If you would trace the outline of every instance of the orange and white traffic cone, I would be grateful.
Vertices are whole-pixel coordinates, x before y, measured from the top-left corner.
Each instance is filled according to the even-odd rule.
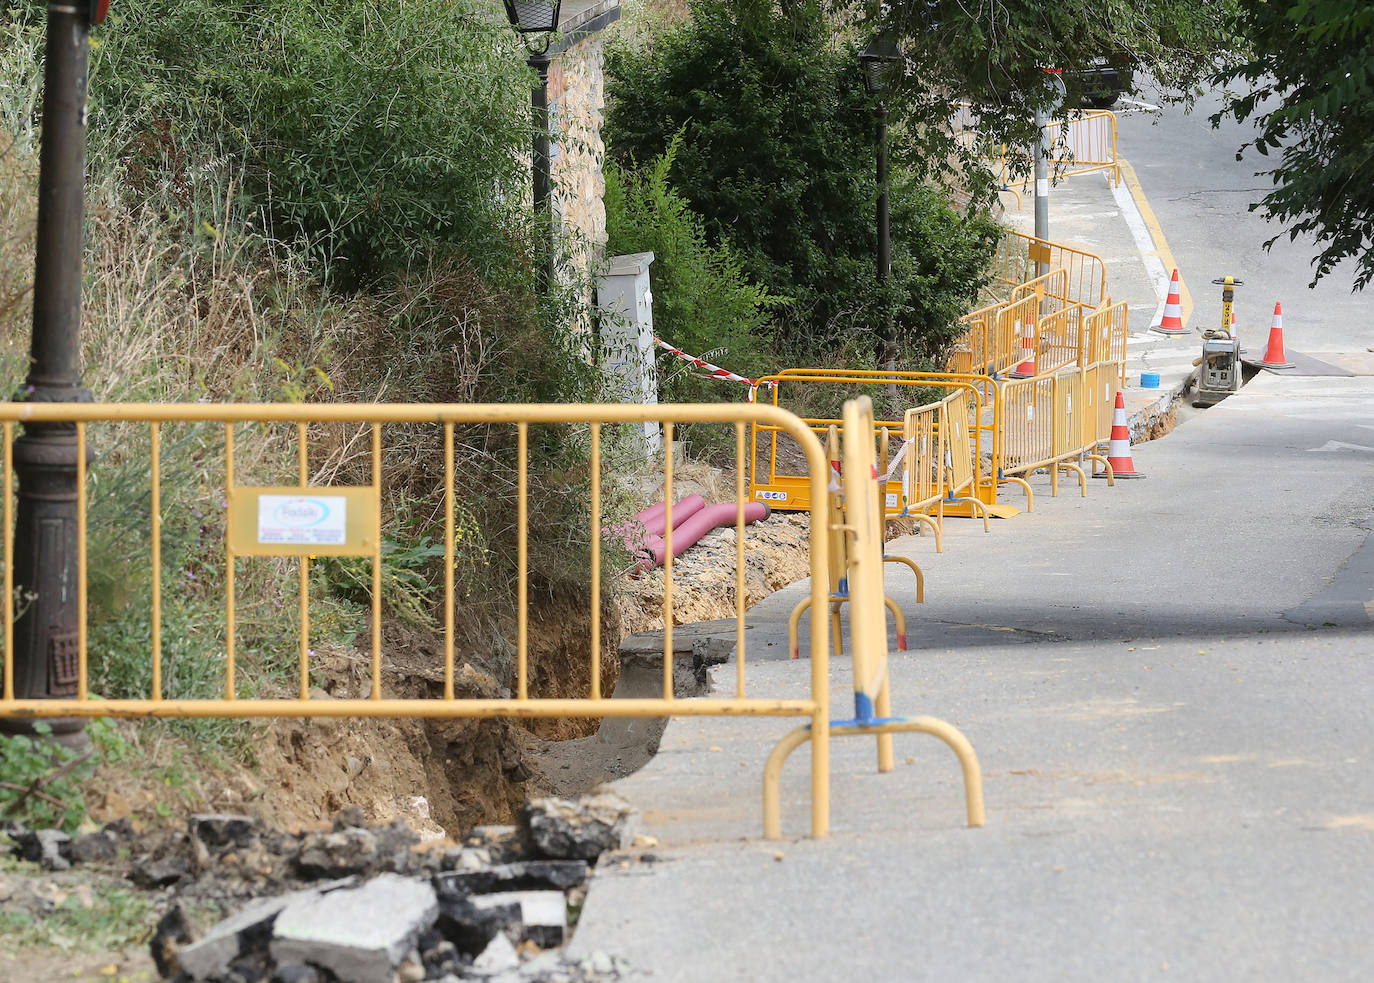
[[[1168,335],[1176,335],[1186,333],[1181,318],[1181,301],[1179,279],[1179,271],[1174,268],[1161,322],[1151,329],[1156,332]]]
[[[1271,368],[1294,368],[1294,364],[1287,360],[1284,346],[1281,304],[1276,301],[1268,342],[1267,351],[1259,363],[1262,367]]]
[[[1027,320],[1021,324],[1021,344],[1023,360],[1009,373],[1009,377],[1018,379],[1032,377],[1037,374],[1036,363],[1036,348],[1034,320]]]
[[[1144,478],[1144,474],[1135,470],[1131,455],[1129,431],[1125,412],[1124,393],[1118,389],[1117,393],[1107,458],[1114,478]],[[1108,472],[1104,471],[1093,476],[1100,478],[1106,478]]]

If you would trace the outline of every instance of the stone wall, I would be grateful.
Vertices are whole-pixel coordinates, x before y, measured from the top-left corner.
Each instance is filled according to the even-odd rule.
[[[585,37],[557,55],[550,68],[548,88],[552,134],[553,206],[569,242],[569,260],[576,278],[585,279],[605,253],[606,233],[603,164],[606,150],[601,135],[604,104],[603,43],[597,35]]]

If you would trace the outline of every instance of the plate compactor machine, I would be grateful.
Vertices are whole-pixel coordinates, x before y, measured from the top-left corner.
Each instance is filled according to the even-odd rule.
[[[1233,328],[1233,310],[1234,288],[1244,282],[1228,276],[1212,281],[1222,286],[1222,318],[1220,326],[1204,332],[1202,355],[1196,363],[1199,367],[1192,403],[1195,408],[1214,405],[1240,389],[1242,373],[1240,343]]]

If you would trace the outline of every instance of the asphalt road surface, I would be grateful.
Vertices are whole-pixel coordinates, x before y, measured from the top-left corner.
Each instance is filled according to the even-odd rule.
[[[1253,134],[1253,125],[1228,120],[1215,130],[1209,120],[1223,105],[1218,93],[1203,96],[1190,114],[1179,107],[1164,106],[1158,114],[1141,111],[1123,102],[1118,111],[1118,151],[1132,163],[1194,297],[1198,313],[1208,324],[1219,319],[1220,293],[1210,280],[1231,274],[1244,282],[1236,297],[1238,323],[1245,338],[1266,337],[1275,301],[1282,302],[1286,344],[1305,352],[1362,351],[1374,344],[1374,298],[1352,292],[1355,264],[1345,261],[1311,290],[1313,245],[1309,236],[1291,243],[1284,227],[1248,209],[1274,187],[1271,178],[1258,173],[1274,166],[1277,152],[1266,158],[1249,149],[1239,162],[1235,154]],[[1268,252],[1262,244],[1280,236]],[[1162,102],[1148,90],[1143,99]]]
[[[1374,634],[1374,547],[1367,546],[1374,495],[1374,374],[1348,378],[1260,376],[1240,393],[1133,452],[1144,481],[1090,484],[1086,500],[1069,481],[1054,500],[1040,478],[1035,511],[993,525],[948,520],[944,554],[920,536],[891,543],[926,570],[927,603],[917,606],[908,577],[890,577],[889,591],[909,615],[912,652],[893,654],[894,712],[943,716],[965,731],[986,771],[987,827],[963,827],[961,779],[950,751],[926,736],[899,737],[895,773],[876,775],[870,739],[833,741],[833,836],[805,841],[807,751],[798,751],[785,776],[783,844],[760,841],[759,775],[768,749],[792,725],[774,720],[674,720],[654,761],[615,787],[642,810],[656,860],[604,868],[595,881],[572,946],[574,953],[614,952],[651,980],[1367,980],[1374,971],[1374,751]],[[1275,299],[1283,300],[1290,347],[1364,353],[1369,300],[1348,297],[1349,275],[1308,292],[1307,252],[1284,245],[1265,255],[1260,244],[1275,232],[1244,208],[1262,185],[1234,160],[1235,134],[1215,134],[1206,122],[1169,113],[1158,123],[1127,116],[1120,136],[1205,314],[1213,274],[1246,279],[1238,304],[1265,322]],[[804,694],[808,664],[784,660],[786,614],[802,590],[794,585],[751,610],[751,696]],[[832,660],[835,712],[848,715],[848,659]],[[1369,356],[1344,360],[1357,373],[1374,372]],[[728,690],[733,665],[716,673]]]

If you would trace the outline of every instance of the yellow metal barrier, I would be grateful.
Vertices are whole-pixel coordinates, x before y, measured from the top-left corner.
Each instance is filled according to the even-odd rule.
[[[941,404],[934,403],[908,410],[905,415],[904,430],[908,450],[903,475],[902,499],[905,510],[903,514],[930,528],[934,534],[937,552],[942,552],[945,443],[945,429],[940,422]],[[929,514],[933,509],[936,513],[934,518]]]
[[[959,759],[964,777],[967,823],[974,828],[985,824],[981,769],[974,750],[962,733],[946,722],[930,717],[903,718],[892,716],[886,628],[883,613],[882,510],[877,507],[877,469],[874,456],[874,424],[871,400],[861,397],[844,404],[844,471],[852,483],[844,532],[848,540],[848,573],[851,591],[851,621],[855,715],[853,720],[832,722],[831,736],[872,736],[877,738],[879,772],[892,771],[894,764],[892,734],[916,732],[931,734],[946,743]],[[781,771],[790,752],[816,737],[813,731],[802,727],[783,738],[771,752],[764,770],[764,836],[775,839],[781,836],[779,789]]]
[[[1051,172],[1060,178],[1106,170],[1117,185],[1121,179],[1117,147],[1116,117],[1109,111],[1093,111],[1050,121],[1045,128],[1049,146],[1048,155]],[[1028,182],[1032,152],[1026,147],[988,146],[978,138],[978,112],[968,103],[957,105],[949,126],[957,144],[969,153],[982,154],[984,160],[997,166],[997,173],[1006,191],[1014,170],[1023,185]]]
[[[1014,303],[1025,298],[1034,297],[1040,302],[1039,312],[1041,316],[1064,308],[1076,302],[1069,297],[1067,271],[1062,268],[1054,268],[1045,274],[1031,278],[1013,288],[1008,301]]]
[[[1125,364],[1128,328],[1128,312],[1124,302],[1106,305],[1087,315],[1084,321],[1084,329],[1090,340],[1086,357],[1088,363],[1112,362],[1118,365],[1119,385],[1125,388]]]
[[[1072,304],[1038,319],[1035,325],[1035,336],[1036,366],[1038,375],[1051,374],[1067,366],[1081,366],[1086,364],[1087,338],[1082,326],[1087,308],[1079,304]]]
[[[991,355],[988,375],[1001,376],[1013,371],[1024,359],[1023,334],[1029,325],[1034,332],[1034,325],[1039,316],[1040,299],[1033,294],[1006,303],[999,310],[990,343]]]
[[[1097,452],[1109,441],[1115,404],[1114,398],[1119,374],[1118,364],[1111,361],[1102,361],[1089,366],[1082,372],[1082,391],[1086,409],[1081,418],[1082,431],[1080,439],[1083,447],[1093,453],[1084,455],[1102,465],[1102,472],[1109,480],[1109,484],[1115,484],[1110,464]]]
[[[848,541],[844,535],[846,519],[843,468],[837,427],[828,428],[826,450],[831,470],[830,486],[827,495],[827,514],[829,542],[829,607],[833,654],[843,654],[842,631],[840,613],[841,606],[850,600],[848,577]],[[791,659],[800,658],[799,627],[801,616],[813,605],[813,598],[809,596],[800,601],[791,612],[788,623],[788,650]],[[906,651],[906,621],[903,613],[894,600],[884,594],[884,604],[893,613],[899,648]],[[917,604],[924,601],[924,581],[922,572],[914,562],[907,559],[894,557],[892,562],[900,562],[914,570],[917,582]],[[875,494],[881,493],[881,486],[874,483],[878,490]]]
[[[823,450],[807,424],[777,407],[746,404],[698,405],[193,405],[0,403],[5,462],[11,463],[15,422],[61,422],[74,424],[78,469],[78,684],[74,699],[20,699],[14,692],[16,595],[23,586],[12,583],[14,553],[10,496],[5,499],[3,690],[0,694],[0,717],[29,719],[49,717],[516,717],[799,716],[809,718],[812,741],[811,835],[826,836],[829,824],[829,679],[825,613],[829,545],[824,514],[812,509],[810,546],[811,586],[810,695],[804,698],[769,698],[747,694],[743,591],[737,591],[737,680],[734,694],[720,698],[681,699],[673,696],[673,572],[670,513],[664,567],[664,662],[662,698],[611,699],[600,692],[601,450],[603,424],[660,422],[665,429],[664,501],[673,503],[673,423],[728,424],[735,432],[738,475],[737,578],[744,571],[744,460],[747,426],[766,426],[792,437],[804,459],[810,501],[825,502],[827,465]],[[144,699],[100,699],[88,690],[86,454],[89,428],[108,422],[148,424],[152,451],[148,478],[152,504],[152,558],[158,571],[161,543],[159,434],[166,423],[197,423],[223,427],[227,533],[224,558],[229,576],[225,604],[223,699],[185,699],[162,691],[162,585],[155,573],[148,602],[153,627],[149,651],[154,686]],[[443,697],[396,698],[383,696],[381,628],[382,447],[387,426],[424,423],[435,428],[444,445],[445,555]],[[458,698],[454,692],[455,424],[514,428],[517,439],[517,610],[514,695],[506,698]],[[527,544],[528,442],[532,425],[574,426],[587,436],[590,466],[589,691],[585,698],[542,698],[529,695],[527,587],[530,577]],[[249,554],[296,558],[300,568],[299,680],[294,697],[240,698],[241,679],[236,659],[234,574],[237,557]],[[370,686],[366,698],[311,699],[308,558],[327,553],[343,553],[371,558]],[[294,424],[299,445],[297,484],[269,487],[240,485],[235,474],[235,427],[271,423]],[[310,486],[307,465],[310,426],[329,423],[362,424],[370,439],[371,483],[364,486]],[[308,537],[300,533],[298,508],[332,517]],[[7,467],[5,489],[13,490]]]
[[[976,439],[976,431],[971,430],[967,393],[960,390],[940,403],[939,426],[945,436],[945,496],[940,505],[942,518],[945,504],[967,504],[983,521],[985,532],[990,532],[988,510],[976,494],[975,486],[978,481],[980,460],[971,450]]]
[[[1059,472],[1065,469],[1078,477],[1082,494],[1086,496],[1086,477],[1079,462],[1085,457],[1101,464],[1110,480],[1112,476],[1107,460],[1095,452],[1103,438],[1100,434],[1103,403],[1111,400],[1104,393],[1116,371],[1114,363],[1100,363],[1086,369],[1006,382],[1003,387],[1005,432],[1003,446],[1002,470],[1005,476],[1025,475],[1042,468],[1049,470],[1053,495],[1057,495]]]
[[[1025,324],[1034,326],[1043,298],[1032,293],[1013,302],[1004,301],[981,308],[961,318],[959,322],[965,326],[965,333],[955,343],[947,362],[948,371],[958,374],[984,374],[991,377],[997,377],[1011,370],[1023,360],[1022,335]]]
[[[1107,170],[1114,185],[1120,185],[1121,173],[1117,152],[1117,128],[1115,115],[1108,111],[1095,111],[1052,123],[1050,129],[1058,133],[1051,150],[1052,166],[1057,175],[1069,176]]]
[[[946,439],[945,448],[953,464],[972,473],[971,495],[983,505],[977,512],[1009,517],[1018,510],[997,502],[997,473],[1000,409],[997,381],[988,376],[950,373],[788,368],[759,381],[771,383],[773,403],[780,406],[785,386],[831,384],[959,389],[970,393],[975,405],[964,442]],[[760,423],[751,434],[750,465],[750,498],[766,501],[774,508],[803,510],[810,507],[801,477],[783,470],[776,429]],[[889,474],[882,492],[889,517],[910,515],[903,498],[901,478]],[[807,417],[804,421],[818,432],[838,421]],[[767,468],[766,475],[759,464],[759,437],[766,439]],[[908,436],[905,423],[882,421],[879,425],[885,429],[900,429]],[[986,449],[989,453],[990,468],[979,467]]]
[[[994,354],[994,326],[1005,303],[999,302],[966,314],[958,320],[965,328],[963,336],[956,342],[946,362],[947,371],[958,374],[993,374]]]
[[[1100,307],[1108,295],[1104,261],[1095,254],[1007,229],[999,242],[993,263],[994,275],[999,282],[1014,288],[1038,278],[1039,265],[1043,264],[1051,270],[1064,270],[1063,291],[1053,294],[1068,302],[1081,303],[1092,308]]]

